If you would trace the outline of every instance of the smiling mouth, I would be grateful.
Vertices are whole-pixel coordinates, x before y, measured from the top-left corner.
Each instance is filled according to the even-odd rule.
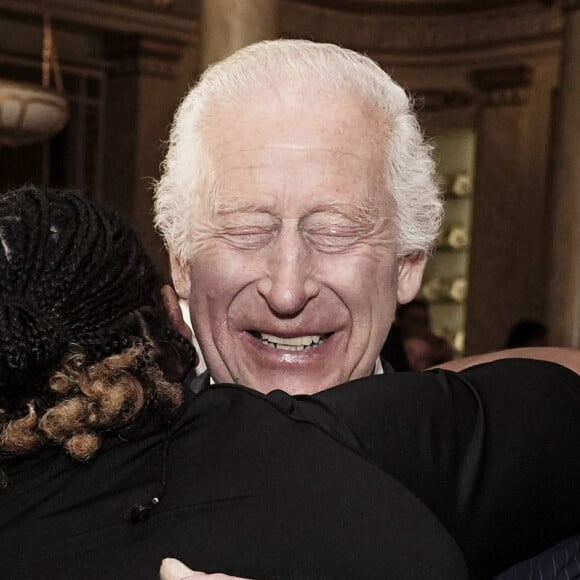
[[[326,342],[332,333],[328,333],[320,335],[309,335],[293,337],[280,337],[271,334],[254,331],[250,331],[250,334],[269,347],[281,350],[294,351],[302,351],[319,347]]]

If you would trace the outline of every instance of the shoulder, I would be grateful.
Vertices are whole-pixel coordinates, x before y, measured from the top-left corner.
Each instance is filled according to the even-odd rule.
[[[468,383],[478,389],[487,392],[493,392],[500,388],[507,392],[514,391],[530,395],[534,392],[550,391],[554,393],[577,393],[580,388],[580,376],[573,370],[556,362],[526,358],[505,358],[474,365],[457,372],[444,369],[435,369],[427,372],[447,376],[453,376],[458,380]]]
[[[459,371],[484,363],[498,361],[503,359],[522,360],[520,359],[533,360],[541,362],[555,363],[569,369],[577,374],[580,373],[580,349],[555,347],[530,347],[524,348],[510,349],[499,351],[480,354],[458,359],[452,360],[437,366],[440,368],[450,370]]]

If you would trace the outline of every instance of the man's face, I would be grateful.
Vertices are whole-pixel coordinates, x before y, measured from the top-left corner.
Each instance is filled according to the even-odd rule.
[[[215,209],[202,216],[191,216],[193,227],[202,233],[202,240],[185,269],[174,265],[175,284],[181,296],[189,299],[193,327],[215,382],[237,382],[264,392],[279,388],[291,393],[313,393],[346,381],[372,374],[377,357],[392,322],[396,300],[411,300],[420,282],[424,259],[396,259],[396,233],[392,218],[392,204],[384,186],[383,171],[384,160],[377,146],[377,118],[354,99],[299,91],[271,92],[237,109],[217,109],[212,127],[207,133],[216,179]]]

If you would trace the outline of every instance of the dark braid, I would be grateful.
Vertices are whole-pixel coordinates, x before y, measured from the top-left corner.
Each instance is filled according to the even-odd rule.
[[[130,350],[131,371],[146,388],[146,398],[153,398],[158,375],[151,372],[151,363],[160,367],[166,381],[179,381],[192,365],[195,356],[190,345],[169,328],[160,301],[161,276],[149,259],[132,228],[111,211],[92,205],[78,193],[25,187],[0,195],[0,428],[9,421],[30,415],[32,402],[35,412],[42,413],[58,403],[64,395],[49,386],[51,378],[71,356],[82,355],[82,366],[87,369],[111,356]]]

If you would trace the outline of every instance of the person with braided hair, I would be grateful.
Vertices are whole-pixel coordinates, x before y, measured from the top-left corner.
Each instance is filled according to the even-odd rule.
[[[122,428],[147,408],[174,409],[181,401],[181,390],[171,382],[179,382],[190,363],[192,352],[184,339],[165,324],[160,295],[162,279],[150,262],[133,231],[109,211],[91,206],[78,194],[23,188],[3,195],[0,205],[0,404],[1,455],[16,455],[31,452],[47,444],[61,444],[74,459],[84,460],[94,456],[105,432]],[[171,362],[164,351],[172,349]],[[182,353],[174,361],[173,352]]]
[[[188,386],[195,355],[188,342],[170,328],[163,306],[173,307],[172,296],[130,227],[114,214],[91,204],[78,194],[26,187],[0,196],[0,462],[4,472],[0,489],[0,576],[8,580],[36,580],[40,575],[56,579],[155,579],[163,557],[172,556],[207,573],[221,571],[240,577],[289,580],[392,577],[401,580],[462,580],[483,578],[576,532],[580,518],[580,473],[576,463],[580,439],[580,379],[576,373],[556,364],[522,360],[480,365],[458,373],[442,371],[371,376],[308,396],[291,396],[273,386],[268,395],[234,384],[217,384],[194,393]],[[188,570],[170,560],[163,570],[165,579]],[[499,379],[502,388],[490,388],[489,376]],[[522,531],[516,542],[509,532],[513,525]]]
[[[42,525],[43,507],[27,519],[25,514],[44,497],[59,502],[59,494],[69,497],[75,508],[83,499],[74,489],[116,475],[95,464],[97,472],[89,474],[83,466],[101,450],[142,435],[143,425],[155,425],[148,433],[164,433],[183,401],[181,382],[194,366],[197,357],[190,343],[169,326],[162,303],[163,280],[131,227],[110,210],[92,205],[78,193],[30,186],[0,194],[0,570],[1,578],[26,578],[39,568],[38,546],[58,537],[50,532],[62,528],[65,539],[73,533],[75,518],[83,519],[84,509],[72,510],[72,531],[66,531],[67,517]],[[128,520],[142,520],[157,499],[130,505]],[[61,570],[48,566],[50,578],[70,578],[65,564]],[[137,497],[144,482],[130,478],[121,484],[134,485]],[[92,505],[89,492],[87,511],[94,516],[98,503]],[[31,464],[40,466],[34,477],[27,472]],[[68,485],[68,475],[77,477],[75,486]],[[47,491],[43,494],[35,494],[38,485]],[[21,471],[27,484],[19,482]],[[26,493],[26,502],[21,502],[21,493]],[[102,493],[95,486],[93,495]],[[21,554],[18,546],[27,547]]]

